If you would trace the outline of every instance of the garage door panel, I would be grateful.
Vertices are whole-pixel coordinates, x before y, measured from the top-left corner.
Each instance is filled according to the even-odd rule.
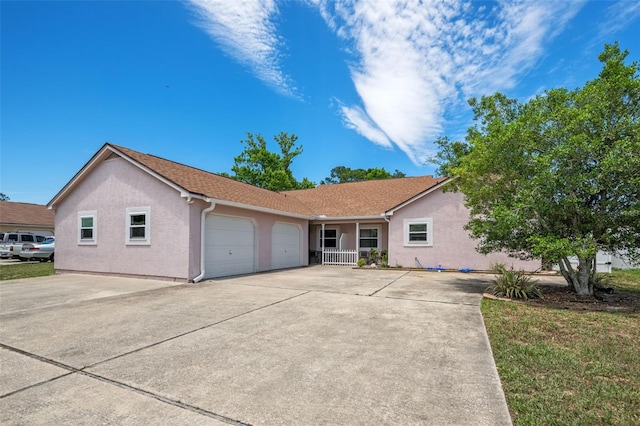
[[[280,269],[301,266],[301,232],[299,226],[294,224],[280,223],[275,223],[272,229],[272,269]]]
[[[249,219],[213,215],[206,218],[205,247],[205,274],[207,278],[244,274],[255,272],[255,233],[253,224]]]

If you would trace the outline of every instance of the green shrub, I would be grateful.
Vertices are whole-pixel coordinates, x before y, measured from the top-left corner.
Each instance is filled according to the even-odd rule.
[[[363,267],[367,262],[365,258],[359,258],[357,262],[357,266],[359,267]]]
[[[512,266],[509,270],[502,264],[492,265],[492,270],[497,274],[493,284],[485,290],[490,293],[497,296],[518,299],[527,299],[535,297],[542,297],[541,292],[535,281],[522,270],[515,270]]]
[[[490,266],[490,271],[495,274],[502,274],[503,271],[506,270],[506,265],[503,263],[491,263]]]
[[[610,288],[610,281],[611,281],[609,276],[606,274],[597,273],[594,279],[594,289],[602,290],[605,289]]]
[[[372,248],[370,251],[369,255],[371,260],[375,262],[379,254],[378,250]]]

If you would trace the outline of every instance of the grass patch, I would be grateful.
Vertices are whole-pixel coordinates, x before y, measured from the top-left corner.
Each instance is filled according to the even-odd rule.
[[[618,270],[614,269],[611,274],[602,274],[605,284],[617,290],[629,291],[633,293],[640,294],[640,269],[626,270]]]
[[[53,262],[38,262],[36,263],[26,263],[6,265],[0,265],[0,280],[7,280],[29,278],[34,277],[54,275],[55,273]]]
[[[514,425],[625,425],[640,424],[640,315],[616,313],[561,310],[503,301],[483,299],[481,308]]]

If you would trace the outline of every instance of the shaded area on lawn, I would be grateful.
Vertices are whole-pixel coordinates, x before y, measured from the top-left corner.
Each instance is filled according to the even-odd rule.
[[[640,424],[640,315],[632,314],[562,310],[485,299],[482,303],[482,310],[494,355],[512,417],[515,425],[538,424],[594,425],[609,424]]]
[[[614,293],[600,291],[593,297],[576,295],[569,287],[542,285],[543,298],[517,302],[483,299],[481,307],[486,327],[511,414],[515,425],[543,424],[590,425],[615,424],[640,424],[640,298],[640,274],[636,271],[614,271],[607,284]]]

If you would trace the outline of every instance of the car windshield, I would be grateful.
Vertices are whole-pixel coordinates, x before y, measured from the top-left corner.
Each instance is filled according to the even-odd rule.
[[[55,239],[53,238],[48,238],[44,240],[41,244],[51,244],[55,242]]]

